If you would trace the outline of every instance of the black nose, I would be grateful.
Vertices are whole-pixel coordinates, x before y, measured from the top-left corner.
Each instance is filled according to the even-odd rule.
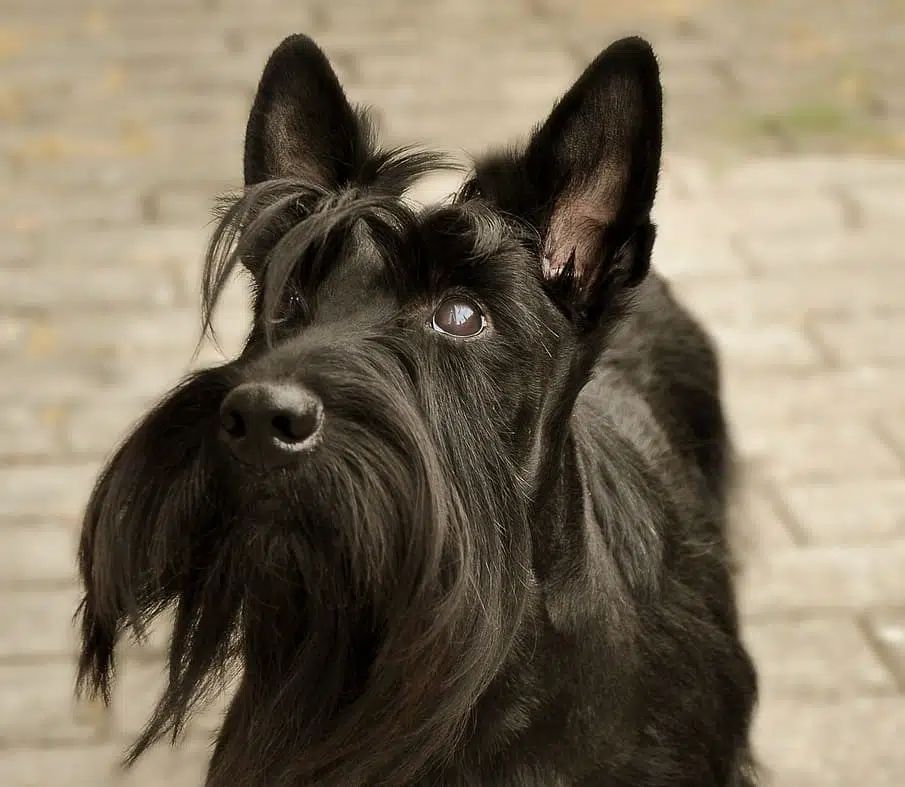
[[[247,383],[238,386],[225,397],[220,408],[221,436],[236,456],[243,461],[266,469],[285,464],[315,444],[323,423],[323,406],[318,397],[303,387],[285,383]]]

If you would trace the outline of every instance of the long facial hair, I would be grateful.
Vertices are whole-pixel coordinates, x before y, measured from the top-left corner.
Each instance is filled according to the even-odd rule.
[[[220,733],[207,782],[210,787],[277,785],[405,785],[444,764],[467,734],[476,703],[503,667],[523,619],[530,580],[526,506],[511,489],[513,470],[480,433],[452,436],[427,421],[411,368],[418,364],[391,335],[372,335],[342,346],[342,356],[308,360],[330,380],[320,390],[328,417],[323,445],[311,462],[260,477],[229,462],[216,438],[219,402],[243,374],[243,360],[191,376],[145,418],[105,466],[86,508],[79,562],[86,593],[80,611],[83,643],[79,671],[79,690],[110,697],[116,642],[125,629],[141,634],[148,621],[169,607],[175,608],[167,687],[148,724],[127,756],[129,764],[168,732],[176,739],[196,705],[219,686],[225,673],[239,672],[238,687]],[[295,259],[305,258],[305,249],[325,249],[341,223],[362,219],[346,200],[332,203],[338,220],[312,222],[324,241],[316,244],[297,231]],[[233,262],[211,258],[208,293],[217,293]],[[375,236],[389,242],[399,234],[378,221]],[[442,390],[433,397],[440,412],[459,407],[454,396],[442,404]],[[269,311],[275,289],[265,284],[258,294]],[[364,200],[367,210],[386,216],[388,206]],[[248,214],[233,209],[220,231]],[[290,277],[278,266],[279,288]]]

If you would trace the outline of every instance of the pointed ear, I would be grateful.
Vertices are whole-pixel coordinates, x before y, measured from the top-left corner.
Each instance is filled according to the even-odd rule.
[[[659,172],[662,141],[662,94],[657,63],[650,45],[638,37],[619,40],[601,53],[557,104],[548,118],[533,134],[523,155],[517,160],[496,160],[477,167],[476,179],[479,190],[506,211],[525,219],[538,230],[543,240],[541,263],[544,277],[584,301],[579,308],[585,313],[608,292],[638,284],[647,273],[654,231],[650,218]]]
[[[250,114],[246,131],[244,168],[246,187],[268,179],[290,177],[303,179],[325,188],[337,187],[350,177],[367,155],[367,133],[349,102],[326,56],[311,39],[303,35],[294,35],[285,39],[271,55],[264,69]]]

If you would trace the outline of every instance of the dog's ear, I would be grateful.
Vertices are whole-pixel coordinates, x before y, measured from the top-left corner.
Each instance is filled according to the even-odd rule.
[[[541,261],[544,278],[582,301],[578,308],[587,314],[616,290],[638,284],[647,273],[654,233],[650,218],[659,172],[662,141],[662,94],[657,63],[650,44],[638,38],[626,38],[611,45],[598,56],[554,108],[547,120],[535,131],[520,157],[492,159],[477,167],[476,184],[484,195],[504,210],[526,220],[538,230],[542,238]]]
[[[348,180],[367,156],[367,139],[356,112],[350,104],[326,56],[311,39],[303,35],[294,35],[285,39],[272,54],[265,66],[251,110],[246,132],[244,162],[245,184],[249,186],[273,178],[299,178],[324,188],[333,188]]]

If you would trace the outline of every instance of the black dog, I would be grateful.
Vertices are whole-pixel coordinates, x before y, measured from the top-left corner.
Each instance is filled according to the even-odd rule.
[[[205,325],[230,273],[241,263],[254,280],[254,327],[238,360],[192,375],[147,416],[104,468],[87,510],[80,553],[83,581],[81,687],[108,695],[118,637],[174,605],[169,685],[132,758],[169,731],[177,734],[196,703],[232,665],[241,677],[212,754],[208,787],[476,785],[495,787],[744,787],[757,783],[747,744],[757,678],[739,637],[725,530],[731,461],[713,345],[648,266],[655,232],[650,219],[661,153],[661,87],[653,51],[640,39],[621,40],[598,56],[521,151],[484,158],[451,203],[417,210],[401,197],[417,177],[445,163],[435,154],[377,149],[365,115],[351,107],[324,55],[309,39],[296,35],[279,46],[265,68],[246,132],[244,194],[227,206],[211,246],[204,288]]]

